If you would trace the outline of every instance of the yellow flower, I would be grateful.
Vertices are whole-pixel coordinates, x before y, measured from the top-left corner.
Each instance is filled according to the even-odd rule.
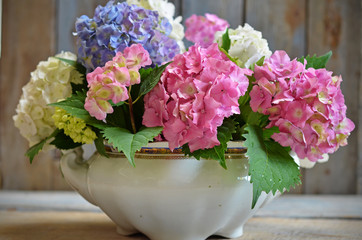
[[[67,113],[64,109],[57,107],[56,106],[54,115],[52,117],[54,121],[56,127],[60,129],[63,129],[65,134],[71,138],[74,142],[78,143],[82,143],[91,144],[97,137],[95,132],[89,127],[86,124],[82,119],[75,117]]]

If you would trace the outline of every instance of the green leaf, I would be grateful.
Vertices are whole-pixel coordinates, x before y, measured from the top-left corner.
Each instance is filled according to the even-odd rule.
[[[139,71],[141,79],[145,79],[146,77],[150,75],[153,70],[153,68],[141,68]]]
[[[47,138],[34,145],[30,148],[27,151],[25,155],[30,158],[30,163],[32,163],[35,156],[41,151],[45,144],[48,139]]]
[[[84,105],[86,96],[86,92],[77,92],[65,100],[58,102],[50,104],[49,103],[50,106],[59,107],[63,109],[68,113],[73,116],[81,119],[85,121],[86,123],[87,124],[97,128],[102,129],[106,128],[108,126],[102,121],[100,121],[92,117],[86,109],[84,109]]]
[[[161,76],[165,69],[171,62],[169,62],[159,67],[157,66],[151,70],[146,70],[146,72],[144,72],[140,75],[146,76],[142,79],[141,79],[139,96],[142,96],[146,94],[150,91],[156,86],[159,81]]]
[[[241,115],[244,121],[245,122],[251,125],[256,125],[261,127],[265,127],[268,123],[268,115],[260,114],[262,113],[255,112],[251,109],[250,105],[246,104],[240,108]]]
[[[319,57],[315,56],[317,55],[315,53],[311,58],[309,55],[306,57],[305,58],[303,57],[297,60],[300,61],[298,62],[304,63],[304,59],[308,61],[307,62],[306,68],[312,68],[316,69],[325,68],[327,63],[331,57],[332,55],[332,51],[330,51],[326,53],[326,54]]]
[[[147,143],[153,140],[153,138],[160,134],[163,128],[161,127],[143,128],[138,132],[134,134],[129,131],[129,130],[121,128],[115,127],[107,128],[102,131],[102,132],[107,140],[111,144],[120,151],[122,151],[133,166],[135,166],[134,157],[135,153],[143,147],[147,145]]]
[[[222,36],[222,44],[221,48],[225,50],[227,53],[229,50],[231,45],[231,41],[229,35],[229,28],[227,28],[225,33]]]
[[[248,125],[246,129],[248,133],[243,135],[246,139],[244,144],[247,148],[247,155],[249,159],[249,174],[251,177],[251,183],[253,183],[253,195],[252,208],[254,208],[260,195],[263,191],[267,193],[272,192],[274,195],[277,190],[282,192],[285,190],[289,191],[290,187],[300,183],[300,172],[298,166],[288,152],[286,148],[282,147],[280,144],[273,141],[264,140],[263,131],[260,127],[252,125]]]
[[[275,133],[279,133],[280,132],[278,127],[277,126],[273,126],[273,127],[267,129],[263,129],[263,139],[266,140],[270,140],[271,136]]]
[[[115,107],[114,106],[114,110],[112,114],[108,114],[106,118],[107,125],[108,124],[112,126],[129,129],[133,129],[132,128],[129,117],[129,111],[128,106],[124,105],[121,106]]]
[[[260,58],[255,64],[258,66],[263,66],[265,58],[265,56],[264,56]]]
[[[58,57],[54,57],[57,58],[59,60],[60,60],[74,67],[76,67],[78,63],[76,61],[68,59]]]
[[[217,137],[220,143],[220,145],[214,147],[209,149],[202,149],[191,152],[188,145],[186,143],[182,148],[186,155],[192,156],[199,160],[200,160],[200,158],[217,160],[223,168],[227,168],[225,161],[225,152],[227,149],[227,142],[231,140],[232,138],[232,134],[236,132],[236,123],[233,119],[229,118],[225,119],[222,125],[218,127],[217,132]]]
[[[55,137],[55,138],[50,144],[55,146],[56,148],[64,150],[72,149],[78,147],[82,145],[82,143],[75,143],[72,138],[71,138],[64,133],[64,131],[60,131]]]
[[[88,119],[83,119],[87,125],[89,125],[102,130],[108,127],[109,127],[105,122],[98,120],[90,116],[89,117]]]
[[[235,133],[232,134],[232,140],[235,141],[243,141],[245,140],[243,136],[242,136],[245,132],[245,128],[246,124],[242,121],[244,120],[240,120],[240,118],[236,117],[235,121],[237,122],[236,128],[235,129]]]
[[[115,104],[115,102],[114,104],[112,100],[107,101],[110,103],[112,107],[116,107],[124,105],[126,103],[123,101],[121,101]]]
[[[238,59],[236,58],[231,57],[227,51],[221,47],[219,47],[219,50],[225,54],[229,59],[237,65],[240,66],[238,62]]]
[[[256,65],[257,66],[262,66],[264,64],[265,56],[264,56],[260,58],[255,64],[250,66],[250,68],[253,72],[254,70]]]
[[[249,92],[246,92],[245,95],[240,97],[238,101],[239,105],[239,107],[241,110],[244,106],[245,105],[250,102],[250,97]]]
[[[108,158],[109,157],[106,152],[103,139],[103,135],[100,131],[96,131],[97,137],[94,142],[94,143],[99,154]]]
[[[238,101],[240,110],[244,105],[251,105],[249,104],[250,100],[250,91],[251,91],[254,84],[253,84],[256,80],[254,76],[248,76],[249,83],[247,91],[244,95],[240,97]]]
[[[76,61],[63,58],[55,57],[58,59],[72,66],[80,73],[85,75],[86,71],[86,68],[80,63]]]
[[[25,155],[30,158],[30,163],[32,163],[34,158],[42,149],[47,141],[57,135],[60,131],[59,129],[56,129],[51,135],[46,138],[42,140],[38,143],[34,145],[28,149]]]
[[[65,110],[70,114],[75,117],[81,118],[81,119],[85,120],[89,118],[90,116],[87,110],[84,109],[84,105],[86,96],[86,92],[76,92],[78,93],[72,95],[68,98],[65,100],[58,102],[50,104],[48,105],[52,106],[59,107]]]

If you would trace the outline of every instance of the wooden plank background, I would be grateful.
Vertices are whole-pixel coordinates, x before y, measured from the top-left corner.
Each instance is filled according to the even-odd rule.
[[[58,162],[54,161],[55,150],[40,155],[31,167],[24,155],[27,148],[27,142],[21,136],[19,132],[14,126],[12,117],[15,113],[15,109],[21,94],[21,89],[28,81],[30,76],[30,72],[34,70],[38,62],[42,60],[46,60],[49,56],[54,55],[56,50],[56,30],[55,26],[56,6],[56,0],[36,0],[32,1],[24,0],[3,0],[2,37],[2,56],[0,62],[0,121],[1,125],[0,130],[0,170],[2,181],[1,181],[3,189],[27,189],[31,190],[44,189],[67,188],[59,173],[58,167]]]
[[[320,54],[332,49],[333,55],[328,66],[336,74],[341,74],[344,80],[341,84],[348,108],[347,114],[357,125],[359,106],[358,97],[361,93],[358,88],[361,78],[361,55],[359,50],[361,49],[361,29],[359,25],[361,22],[361,2],[354,0],[331,0],[327,1],[309,1],[314,3],[308,5],[308,14],[309,18],[308,25],[309,32],[307,36],[307,40],[308,52]],[[326,164],[321,164],[306,172],[305,177],[305,191],[311,193],[353,193],[357,188],[357,172],[356,172],[358,160],[358,127],[348,140],[350,145],[345,148],[341,148],[331,157],[331,161]]]
[[[351,194],[362,193],[362,131],[358,127],[362,120],[362,88],[361,84],[362,54],[361,1],[357,0],[272,0],[173,0],[176,7],[176,13],[183,16],[184,20],[192,14],[213,13],[229,21],[233,28],[246,22],[258,30],[262,31],[264,37],[268,40],[271,50],[285,49],[292,58],[308,54],[322,54],[331,49],[334,54],[327,68],[337,74],[342,74],[344,80],[342,86],[348,108],[347,115],[356,123],[356,129],[349,138],[349,145],[340,149],[337,153],[331,156],[329,162],[317,165],[314,169],[303,170],[303,184],[293,192],[315,194]],[[62,179],[58,170],[59,154],[56,150],[41,154],[31,167],[24,155],[28,145],[13,125],[12,117],[21,93],[21,88],[29,79],[29,73],[34,70],[38,62],[62,50],[69,50],[75,52],[74,39],[71,34],[74,30],[74,22],[77,16],[84,14],[93,15],[94,8],[99,4],[105,4],[107,0],[3,0],[2,41],[2,55],[0,65],[0,189],[18,189],[25,190],[48,189],[69,189]]]
[[[1,28],[2,26],[1,22],[2,18],[2,0],[0,0],[0,59],[1,57],[1,45],[2,47],[1,41],[2,37],[1,36],[2,32]]]

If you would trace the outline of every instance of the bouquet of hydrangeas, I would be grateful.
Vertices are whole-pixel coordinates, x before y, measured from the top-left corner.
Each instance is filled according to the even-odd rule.
[[[39,64],[31,76],[30,82],[24,87],[14,120],[22,135],[29,140],[31,148],[26,152],[31,161],[39,151],[52,145],[60,149],[70,149],[94,142],[98,153],[107,156],[104,146],[106,142],[125,154],[131,164],[135,165],[134,154],[151,141],[167,141],[170,149],[181,148],[185,154],[199,158],[217,160],[226,170],[225,153],[228,141],[241,141],[246,148],[250,166],[249,171],[254,192],[253,206],[262,192],[272,192],[288,190],[300,181],[299,168],[292,156],[301,160],[302,165],[322,160],[342,146],[347,145],[347,138],[355,125],[346,116],[346,108],[340,86],[342,79],[324,68],[332,53],[319,57],[309,56],[291,60],[285,51],[270,52],[266,41],[259,32],[246,24],[235,29],[228,28],[229,24],[215,15],[193,16],[186,20],[187,29],[184,35],[180,17],[173,19],[174,6],[165,0],[129,0],[122,3],[111,1],[104,6],[97,6],[93,18],[84,15],[77,19],[75,36],[77,40],[78,54],[61,53]],[[184,36],[195,44],[186,51],[182,42]]]

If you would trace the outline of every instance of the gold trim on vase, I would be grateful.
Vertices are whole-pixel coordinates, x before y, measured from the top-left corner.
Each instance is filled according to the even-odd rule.
[[[181,148],[177,148],[172,151],[167,147],[141,147],[143,148],[135,153],[135,158],[148,159],[171,159],[175,160],[188,159],[195,158],[185,155]],[[246,149],[245,147],[234,147],[226,149],[228,150],[225,153],[225,159],[232,159],[241,158],[245,157]],[[112,146],[106,143],[105,148],[107,154],[111,157],[126,157],[122,152],[120,152]]]

